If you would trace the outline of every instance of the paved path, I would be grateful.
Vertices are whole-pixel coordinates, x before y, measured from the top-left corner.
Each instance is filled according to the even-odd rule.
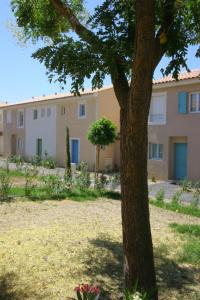
[[[165,194],[165,199],[171,199],[176,192],[181,190],[180,186],[173,184],[169,182],[161,181],[163,182],[151,183],[149,185],[149,193],[150,197],[155,197],[158,191],[162,189],[164,190]],[[191,202],[192,198],[192,192],[185,192],[183,193],[182,193],[180,198],[182,202],[187,202],[187,203]]]

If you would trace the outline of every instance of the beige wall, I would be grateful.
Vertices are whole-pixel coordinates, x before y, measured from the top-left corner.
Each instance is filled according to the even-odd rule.
[[[120,110],[119,105],[115,96],[113,88],[107,88],[109,89],[104,89],[99,91],[98,93],[99,97],[98,108],[98,118],[105,117],[113,121],[117,127],[117,131],[119,134],[120,128]],[[102,150],[100,156],[100,169],[110,168],[111,169],[118,167],[120,162],[119,141],[116,141],[115,143],[105,148],[105,150]]]
[[[178,114],[178,93],[184,91],[189,92],[187,93],[200,91],[200,82],[199,84],[181,85],[182,86],[171,87],[160,89],[154,89],[154,92],[167,92],[167,102],[166,121],[166,125],[154,125],[149,126],[149,142],[154,143],[162,143],[164,146],[164,159],[161,161],[149,161],[149,177],[153,173],[157,177],[163,179],[173,179],[172,164],[173,156],[171,143],[177,139],[187,139],[188,147],[188,178],[194,180],[200,179],[200,142],[199,138],[200,122],[200,113],[192,114]]]
[[[69,127],[70,138],[80,139],[80,161],[84,161],[88,164],[90,169],[94,169],[95,159],[95,147],[88,141],[87,136],[87,132],[89,127],[96,119],[96,113],[97,99],[95,95],[90,95],[82,97],[76,97],[69,99],[65,99],[57,105],[57,146],[56,144],[57,153],[56,158],[58,165],[63,166],[65,165],[66,147],[66,127]],[[78,114],[79,103],[83,103],[82,102],[86,104],[86,117],[82,119],[79,119]],[[66,115],[61,115],[61,106],[65,106],[66,110]]]
[[[23,108],[23,106],[19,106],[17,109],[17,110],[15,108],[10,108],[4,109],[3,116],[4,120],[3,129],[3,155],[6,157],[10,155],[11,155],[11,143],[12,135],[14,135],[16,136],[16,140],[19,138],[21,138],[23,142],[23,146],[22,149],[18,149],[17,144],[16,145],[16,155],[21,155],[23,156],[25,152],[25,129],[23,128],[17,128],[17,111],[19,109]],[[12,111],[11,112],[11,123],[7,123],[6,120],[6,110]],[[25,123],[24,126],[25,128]]]

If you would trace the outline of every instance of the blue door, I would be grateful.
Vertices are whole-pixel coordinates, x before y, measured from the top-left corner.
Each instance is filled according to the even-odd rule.
[[[74,163],[78,164],[79,162],[79,140],[75,139],[72,139],[71,142],[71,162]]]
[[[175,143],[174,146],[174,179],[178,180],[182,180],[187,178],[187,143]]]

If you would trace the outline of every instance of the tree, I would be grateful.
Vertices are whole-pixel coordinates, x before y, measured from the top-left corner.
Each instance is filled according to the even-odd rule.
[[[71,178],[71,163],[70,148],[70,144],[69,129],[70,128],[66,127],[66,162],[65,169],[66,167],[65,173],[65,177],[66,175],[68,179]]]
[[[100,151],[101,147],[106,146],[113,143],[115,141],[116,137],[116,128],[115,124],[112,123],[112,121],[103,117],[91,125],[88,131],[88,140],[94,145],[96,145],[96,154],[95,173],[95,177],[96,177],[99,171],[99,169]]]
[[[44,63],[48,71],[50,81],[54,77],[65,85],[68,75],[72,78],[72,92],[77,93],[84,88],[84,78],[91,78],[93,89],[102,87],[105,75],[110,74],[116,97],[120,106],[121,168],[122,214],[125,285],[130,289],[135,281],[138,280],[138,288],[146,291],[153,290],[152,299],[157,299],[156,285],[151,234],[149,216],[147,176],[147,126],[152,88],[152,78],[156,67],[164,55],[170,58],[170,62],[162,72],[167,75],[171,72],[176,79],[181,67],[188,69],[186,59],[188,45],[198,44],[200,40],[200,0],[104,0],[102,5],[96,7],[94,14],[85,22],[85,12],[82,0],[32,0],[28,1],[20,0],[12,0],[12,7],[19,27],[23,28],[27,38],[38,39],[48,37],[52,43],[40,49],[33,54],[34,58]],[[196,53],[200,57],[200,48]],[[71,35],[71,30],[76,33]]]

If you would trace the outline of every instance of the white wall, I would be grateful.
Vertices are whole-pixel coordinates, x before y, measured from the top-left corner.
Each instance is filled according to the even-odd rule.
[[[42,138],[42,150],[44,156],[45,151],[47,151],[49,155],[55,158],[56,154],[56,105],[51,105],[41,106],[37,106],[25,109],[25,155],[28,156],[35,156],[36,154],[36,142],[37,138]],[[33,113],[34,109],[38,109],[38,117],[35,121],[33,118]],[[47,108],[51,108],[51,115],[47,117]],[[41,110],[45,108],[45,116],[41,117]]]
[[[3,136],[0,136],[0,155],[4,154],[3,153]]]

